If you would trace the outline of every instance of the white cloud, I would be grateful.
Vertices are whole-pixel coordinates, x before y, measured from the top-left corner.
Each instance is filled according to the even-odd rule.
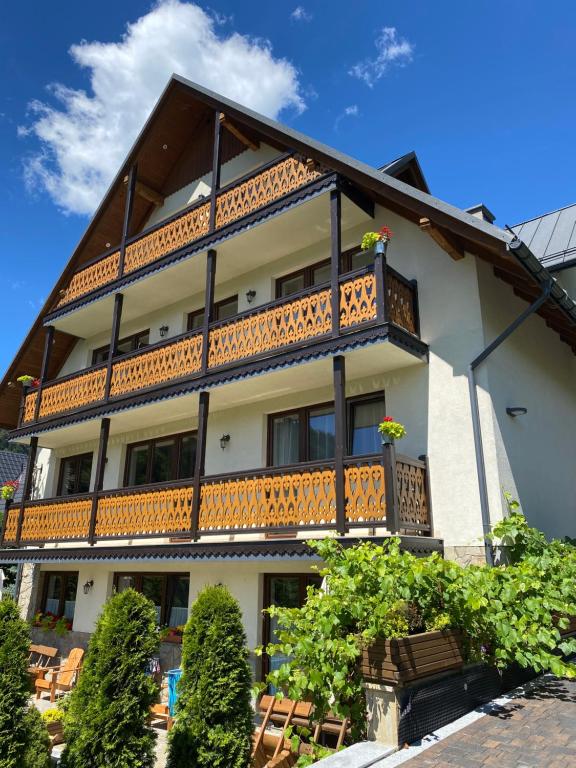
[[[299,21],[303,21],[307,22],[311,21],[313,17],[311,13],[306,10],[303,6],[297,6],[291,14],[290,16],[292,20]]]
[[[226,35],[217,27],[222,21],[194,4],[180,0],[161,0],[148,13],[129,25],[120,42],[110,43],[84,41],[71,47],[70,54],[75,63],[89,71],[90,86],[88,90],[73,89],[59,83],[48,86],[56,105],[37,100],[30,105],[31,122],[19,131],[20,135],[37,137],[41,147],[25,161],[25,179],[32,188],[46,190],[59,207],[66,212],[89,214],[94,210],[172,73],[177,73],[274,118],[287,107],[300,112],[305,108],[297,70],[289,61],[274,57],[270,42],[234,33]]]
[[[377,53],[375,58],[365,60],[356,64],[349,70],[349,74],[362,80],[370,87],[383,77],[391,65],[404,66],[412,60],[414,46],[404,38],[399,37],[395,27],[384,27],[375,42]]]
[[[334,123],[334,129],[338,130],[340,123],[344,118],[349,117],[358,117],[360,113],[358,105],[354,104],[346,107],[337,117]]]

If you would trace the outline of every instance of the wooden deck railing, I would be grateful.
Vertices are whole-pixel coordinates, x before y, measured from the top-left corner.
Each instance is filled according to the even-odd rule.
[[[81,297],[115,280],[190,244],[209,233],[210,225],[210,201],[198,201],[182,212],[132,238],[127,242],[123,273],[120,274],[120,250],[115,249],[75,273],[58,301],[56,308],[60,308]],[[320,177],[324,171],[309,167],[303,158],[296,155],[289,155],[260,168],[247,177],[236,181],[220,190],[216,196],[215,227],[219,229],[271,203]]]
[[[197,522],[192,519],[193,484],[191,480],[31,502],[8,510],[2,545],[50,543],[88,540],[92,521],[96,540],[131,538],[163,538],[177,536],[202,536],[222,534],[249,534],[335,528],[337,523],[334,460],[201,478],[201,498]],[[347,528],[380,526],[395,530],[426,535],[431,532],[426,463],[403,456],[391,457],[397,469],[394,495],[386,492],[386,453],[346,459],[344,467],[345,504],[344,516]],[[96,517],[90,520],[93,509]]]
[[[288,299],[279,299],[225,321],[213,322],[209,328],[207,371],[247,362],[256,357],[327,337],[332,331],[331,289],[329,285],[308,289]],[[115,358],[111,367],[109,397],[114,398],[169,383],[183,378],[202,375],[202,358],[203,336],[201,331],[194,331]],[[44,384],[40,392],[32,389],[25,395],[22,412],[22,425],[34,422],[38,395],[41,399],[38,418],[49,417],[105,401],[107,364],[101,364]],[[352,332],[364,323],[378,321],[376,289],[377,282],[374,270],[365,269],[340,277],[340,307],[339,328],[342,333]],[[383,283],[386,294],[387,318],[412,333],[416,333],[418,325],[415,286],[387,267]]]

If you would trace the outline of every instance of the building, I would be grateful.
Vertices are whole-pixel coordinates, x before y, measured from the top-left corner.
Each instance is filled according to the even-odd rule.
[[[32,447],[23,503],[10,511],[2,534],[3,560],[25,564],[28,614],[37,608],[73,617],[75,637],[87,637],[107,595],[131,585],[154,599],[162,625],[181,626],[196,592],[208,583],[225,582],[241,603],[250,646],[267,640],[275,630],[260,613],[271,602],[298,605],[314,576],[306,538],[336,534],[346,541],[401,534],[403,545],[419,552],[443,551],[447,557],[479,562],[485,557],[484,532],[506,512],[505,490],[520,499],[529,519],[552,535],[576,534],[574,470],[576,305],[560,284],[523,242],[495,225],[485,205],[463,211],[432,197],[414,153],[376,170],[179,77],[172,78],[0,386],[0,423],[11,429],[11,437]],[[405,424],[408,435],[395,449],[380,446],[376,425],[386,413]],[[386,225],[395,233],[385,255],[359,250],[362,234]],[[485,360],[478,355],[529,306],[530,314]],[[20,396],[14,380],[23,373],[39,377],[39,385]],[[43,467],[34,498],[30,498],[32,467]]]

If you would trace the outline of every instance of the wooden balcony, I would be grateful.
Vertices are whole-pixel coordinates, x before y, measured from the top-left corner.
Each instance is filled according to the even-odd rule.
[[[96,260],[76,272],[63,292],[55,308],[59,309],[112,282],[181,249],[207,235],[211,230],[211,200],[202,199],[165,221],[127,240],[122,264],[120,247],[111,249]],[[304,159],[296,155],[286,155],[219,190],[215,196],[214,232],[242,218],[299,189],[323,175],[324,171],[308,166]]]
[[[228,320],[211,323],[207,337],[207,356],[202,355],[206,336],[200,331],[190,332],[132,353],[114,358],[109,372],[106,363],[43,384],[42,389],[30,391],[24,396],[21,425],[29,425],[37,419],[51,418],[82,408],[104,404],[107,400],[134,395],[146,390],[231,367],[248,364],[255,360],[283,353],[299,346],[311,345],[333,337],[332,292],[329,284],[304,291],[287,299],[277,300]],[[418,316],[416,286],[387,266],[380,276],[372,269],[366,268],[341,276],[339,286],[339,313],[336,335],[348,335],[363,327],[380,323],[390,323],[418,337]]]
[[[193,484],[191,479],[174,483],[101,492],[78,496],[27,502],[21,507],[12,507],[6,515],[2,546],[113,539],[189,537],[195,539],[213,535],[236,535],[266,533],[292,533],[304,530],[334,530],[337,526],[335,462],[328,461],[323,463],[308,463],[273,469],[260,469],[232,475],[205,476],[200,480],[201,496],[197,520],[193,519]],[[390,531],[431,536],[432,528],[426,462],[394,454],[394,450],[366,457],[345,459],[344,467],[345,508],[342,512],[345,528],[387,527]]]

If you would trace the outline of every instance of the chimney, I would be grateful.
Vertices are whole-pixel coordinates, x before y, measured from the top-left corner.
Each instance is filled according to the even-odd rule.
[[[465,209],[470,214],[491,224],[495,221],[495,215],[483,204],[481,203]]]

